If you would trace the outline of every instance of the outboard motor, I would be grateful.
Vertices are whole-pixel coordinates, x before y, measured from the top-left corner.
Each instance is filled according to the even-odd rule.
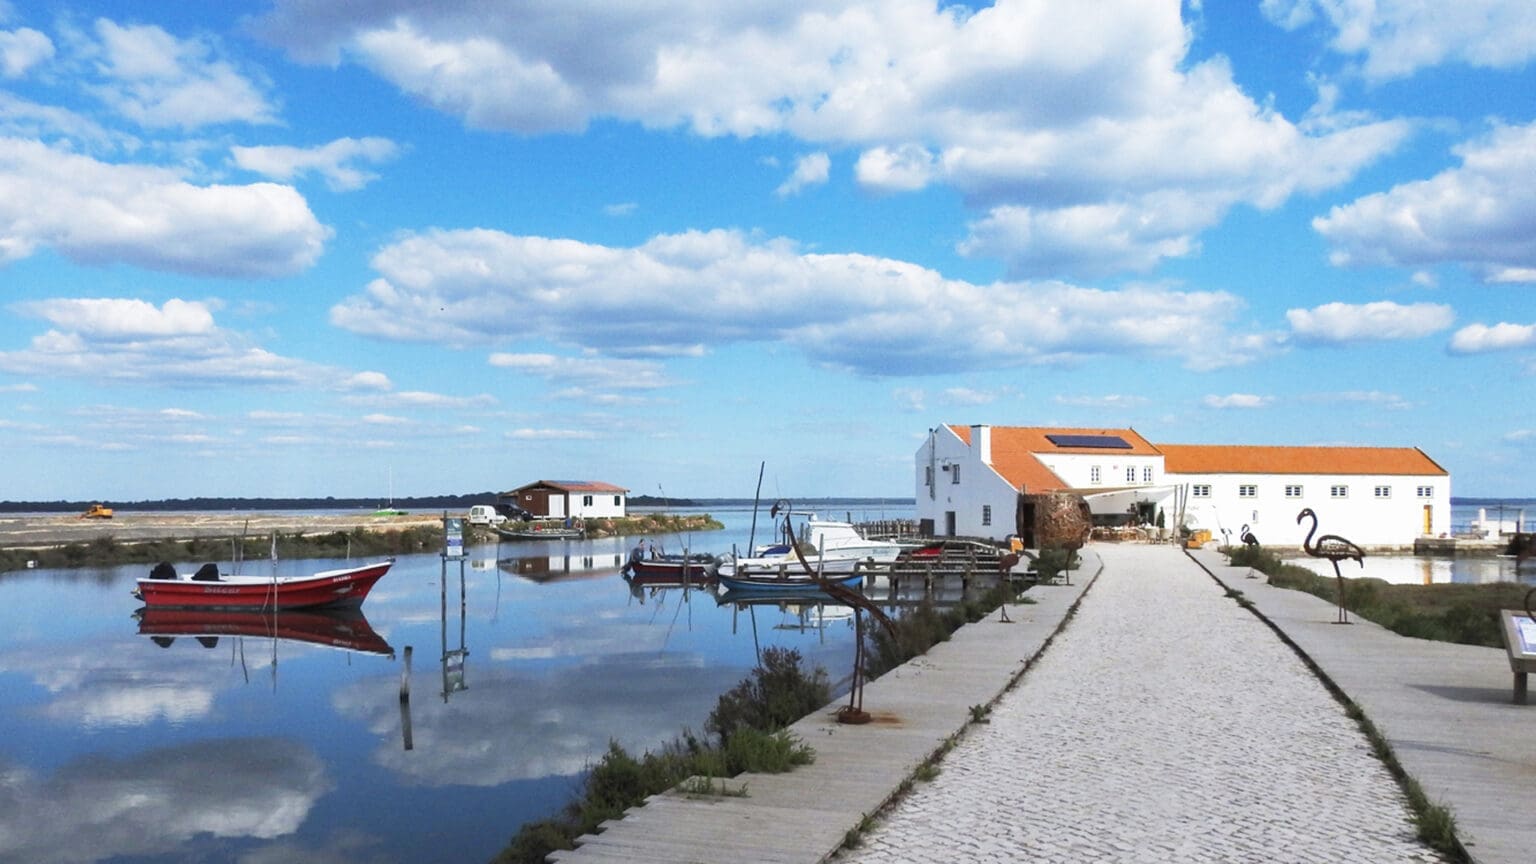
[[[211,562],[203,565],[191,578],[195,581],[220,581],[217,565]]]
[[[150,572],[149,578],[153,579],[172,580],[176,579],[177,575],[173,566],[168,562],[162,561],[155,565]]]

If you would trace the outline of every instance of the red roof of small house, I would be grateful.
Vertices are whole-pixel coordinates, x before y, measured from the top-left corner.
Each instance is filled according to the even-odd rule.
[[[1184,474],[1316,474],[1446,476],[1449,472],[1417,448],[1305,446],[1190,445],[1157,445],[1165,457],[1164,468],[1167,473]]]
[[[612,484],[596,481],[576,481],[564,480],[560,481],[541,480],[516,488],[513,492],[519,492],[529,489],[541,487],[550,488],[566,492],[626,493],[630,490]]]
[[[1155,456],[1160,452],[1131,428],[1118,429],[990,426],[992,467],[1015,488],[1031,493],[1065,490],[1071,488],[1037,457],[1050,453]],[[1118,439],[1127,446],[1110,449],[1082,445],[1094,439]],[[970,426],[950,425],[951,430],[968,445],[972,444]]]

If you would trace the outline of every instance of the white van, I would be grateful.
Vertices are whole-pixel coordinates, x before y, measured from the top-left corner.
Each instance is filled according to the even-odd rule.
[[[474,505],[469,509],[468,520],[472,525],[492,526],[501,524],[506,521],[506,517],[496,511],[493,505]]]

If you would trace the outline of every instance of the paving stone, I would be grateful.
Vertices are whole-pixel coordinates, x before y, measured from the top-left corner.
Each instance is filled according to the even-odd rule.
[[[1008,860],[1187,861],[1308,861],[1437,862],[1441,858],[1416,840],[1402,793],[1352,720],[1299,658],[1173,547],[1098,547],[1106,568],[1076,614],[1039,662],[945,758],[940,775],[905,798],[874,828],[865,846],[839,856],[844,862],[956,861],[955,849],[930,845],[933,836],[984,838]]]

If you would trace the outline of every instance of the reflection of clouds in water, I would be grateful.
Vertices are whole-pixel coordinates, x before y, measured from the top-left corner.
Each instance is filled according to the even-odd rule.
[[[25,645],[0,653],[0,670],[26,676],[53,696],[38,709],[47,718],[88,728],[119,726],[142,726],[161,720],[178,723],[199,719],[211,712],[215,693],[206,664],[168,659],[156,662],[158,650],[146,656],[147,641],[139,640],[130,645],[75,644]],[[227,656],[223,655],[219,676],[226,675]]]
[[[307,864],[370,864],[374,862],[398,862],[398,856],[390,852],[379,838],[350,831],[343,831],[326,838],[317,845],[294,838],[281,839],[240,855],[238,859],[239,864],[291,864],[298,861]]]
[[[497,666],[476,669],[472,653],[467,674],[471,687],[445,704],[441,697],[441,677],[433,664],[419,664],[414,672],[410,705],[414,750],[402,750],[399,705],[394,698],[381,700],[379,688],[359,682],[333,697],[339,715],[364,718],[372,732],[384,739],[373,760],[406,778],[428,786],[460,785],[493,786],[517,780],[577,774],[589,766],[614,739],[633,752],[652,749],[690,727],[699,733],[718,696],[742,678],[738,670],[708,666],[696,655],[621,654],[604,658],[602,664],[540,669],[539,673]]]
[[[268,839],[296,832],[318,799],[331,788],[322,763],[313,752],[296,743],[274,739],[239,739],[196,743],[153,751],[120,761],[97,756],[84,757],[63,767],[51,779],[39,779],[18,768],[0,773],[0,859],[55,864],[96,861],[116,856],[165,854],[198,835]]]
[[[1536,582],[1536,568],[1530,565],[1517,571],[1513,558],[1482,556],[1435,557],[1394,555],[1374,555],[1366,558],[1363,568],[1350,561],[1341,562],[1340,573],[1347,578],[1364,577],[1380,579],[1393,584],[1439,584],[1443,583],[1480,584],[1499,582]],[[1327,560],[1309,557],[1285,558],[1285,563],[1299,566],[1330,578],[1335,577],[1333,567]]]

